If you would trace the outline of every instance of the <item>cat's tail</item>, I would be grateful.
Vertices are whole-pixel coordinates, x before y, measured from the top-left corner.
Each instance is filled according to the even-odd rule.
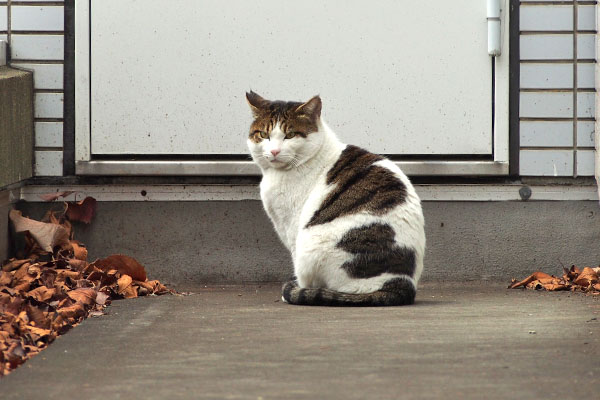
[[[394,278],[387,281],[380,290],[371,293],[357,294],[343,293],[324,288],[300,288],[295,280],[289,281],[284,284],[282,288],[282,296],[284,301],[291,304],[300,305],[343,306],[396,306],[413,304],[416,294],[416,289],[410,280],[399,278]]]

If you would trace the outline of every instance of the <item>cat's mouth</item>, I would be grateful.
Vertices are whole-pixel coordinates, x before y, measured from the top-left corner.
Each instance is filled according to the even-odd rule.
[[[283,167],[287,165],[287,162],[285,162],[282,160],[276,159],[274,159],[270,161],[270,163],[273,167],[278,168],[279,168]]]
[[[270,160],[269,161],[269,165],[273,168],[278,169],[282,169],[290,166],[289,161],[288,159],[284,159],[274,158]]]

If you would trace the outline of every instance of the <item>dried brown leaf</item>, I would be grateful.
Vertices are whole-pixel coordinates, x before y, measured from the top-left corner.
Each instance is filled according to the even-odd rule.
[[[52,298],[56,293],[56,289],[54,288],[48,288],[44,286],[40,286],[40,287],[34,289],[27,292],[27,296],[31,297],[38,301],[42,302],[46,302]]]
[[[81,243],[77,241],[71,239],[70,243],[73,249],[74,258],[78,260],[82,260],[83,261],[87,260],[88,252],[85,246]]]
[[[81,302],[82,304],[89,305],[95,303],[96,297],[96,290],[92,288],[78,288],[67,292],[67,296],[77,302]]]
[[[132,285],[122,291],[122,294],[125,299],[134,298],[138,297],[138,292],[134,286]]]
[[[102,292],[98,292],[95,300],[97,304],[101,305],[105,305],[110,296],[108,293]]]
[[[34,335],[33,340],[36,341],[41,339],[52,335],[52,331],[48,329],[39,328],[34,326],[27,325],[26,328],[29,332],[30,333]]]
[[[526,286],[530,283],[534,281],[537,281],[541,279],[546,279],[550,278],[550,279],[554,278],[551,275],[541,272],[538,271],[521,281],[515,282],[510,285],[509,288],[516,288],[520,286]]]
[[[139,281],[146,281],[147,277],[145,269],[138,261],[131,257],[118,254],[116,255],[112,255],[108,257],[94,261],[91,265],[92,265],[104,271],[108,272],[112,269],[118,270],[122,274],[126,274],[132,277],[132,279]]]
[[[81,278],[81,272],[79,271],[63,270],[59,270],[57,274],[57,280],[61,280],[63,281],[68,278],[72,280],[77,280]]]
[[[581,291],[593,294],[600,294],[600,267],[596,268],[585,267],[581,269],[573,265],[568,269],[564,268],[564,274],[560,278],[538,271],[521,281],[512,280],[509,288],[515,288],[520,286],[524,286],[531,289],[544,289],[550,291],[564,290]]]
[[[134,281],[134,284],[140,286],[140,288],[142,288],[146,289],[149,293],[153,293],[154,290],[153,281],[152,282],[148,281],[143,282],[141,281]]]
[[[46,223],[33,220],[22,216],[21,212],[17,210],[10,210],[9,217],[13,224],[16,232],[29,232],[43,250],[50,252],[57,246],[68,245],[69,239],[69,233],[63,226],[51,223]]]
[[[13,275],[8,272],[2,271],[0,271],[0,286],[6,286],[10,285],[13,279]]]
[[[548,283],[543,285],[544,289],[550,291],[569,290],[570,286],[564,283]]]
[[[594,269],[589,267],[585,267],[579,275],[574,281],[574,283],[585,288],[589,287],[589,286],[599,282],[600,280]]]
[[[89,224],[95,214],[96,206],[96,200],[91,197],[87,197],[83,200],[78,202],[66,202],[66,206],[65,215],[70,221],[77,221]]]
[[[76,303],[69,306],[62,307],[57,310],[58,314],[64,319],[73,318],[84,315],[85,314],[85,310],[82,303]]]
[[[132,283],[132,279],[131,276],[124,274],[118,279],[117,284],[117,293],[122,294],[126,288],[130,287]]]
[[[9,272],[18,269],[23,265],[32,261],[31,259],[21,259],[23,260],[11,258],[7,263],[5,263],[2,267],[2,271]]]
[[[581,272],[579,268],[574,265],[572,265],[569,269],[563,268],[565,273],[563,276],[565,279],[571,281],[577,277]]]
[[[85,269],[89,264],[87,261],[76,259],[69,259],[67,260],[69,265],[79,271],[81,271]]]
[[[147,283],[151,285],[152,285],[152,293],[155,294],[162,294],[171,293],[172,291],[170,290],[165,286],[157,280],[152,280],[154,281],[148,281]]]
[[[31,323],[38,327],[45,328],[50,328],[50,319],[47,312],[44,312],[42,308],[38,307],[28,304],[26,307],[27,314]]]
[[[4,312],[15,316],[19,314],[23,308],[24,300],[23,298],[14,296],[16,297],[11,297],[11,298],[10,302],[9,302],[4,305]]]
[[[91,313],[87,314],[91,317],[98,317],[104,315],[104,312],[101,310],[94,310],[92,311],[89,312]]]

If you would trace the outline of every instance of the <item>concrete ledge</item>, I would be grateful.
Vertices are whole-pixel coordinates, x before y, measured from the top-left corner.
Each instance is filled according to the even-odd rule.
[[[176,201],[219,201],[260,200],[258,185],[196,184],[145,184],[113,184],[111,185],[35,185],[20,188],[17,198],[29,202],[38,202],[42,200],[40,196],[48,193],[68,191],[74,193],[67,198],[71,200],[81,200],[88,196],[94,197],[99,202],[112,201],[157,202]],[[529,201],[546,200],[554,201],[575,200],[579,201],[592,200],[598,200],[596,185],[539,185],[505,184],[416,184],[415,187],[422,201],[522,201],[521,189],[525,188],[529,190]]]
[[[91,258],[102,257],[115,253],[124,253],[137,258],[146,266],[151,277],[179,285],[213,283],[269,282],[286,280],[293,272],[290,257],[279,241],[258,200],[240,201],[170,202],[99,202],[96,219],[90,226],[76,225],[76,238],[87,245]],[[522,277],[538,269],[551,273],[559,273],[564,265],[598,265],[600,261],[600,220],[597,201],[461,202],[427,201],[423,203],[428,241],[423,279],[427,281],[495,280],[508,283],[511,277]],[[59,204],[35,203],[18,203],[17,207],[33,217],[40,218],[49,207],[62,208]]]
[[[0,66],[0,188],[19,182],[32,176],[33,140],[33,73],[14,69],[4,66]]]

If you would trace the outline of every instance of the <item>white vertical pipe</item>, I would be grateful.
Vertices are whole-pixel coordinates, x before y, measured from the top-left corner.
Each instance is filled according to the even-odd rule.
[[[500,17],[501,13],[500,4],[500,0],[487,0],[487,13],[488,35],[488,54],[492,56],[497,56],[501,55],[501,21]]]

